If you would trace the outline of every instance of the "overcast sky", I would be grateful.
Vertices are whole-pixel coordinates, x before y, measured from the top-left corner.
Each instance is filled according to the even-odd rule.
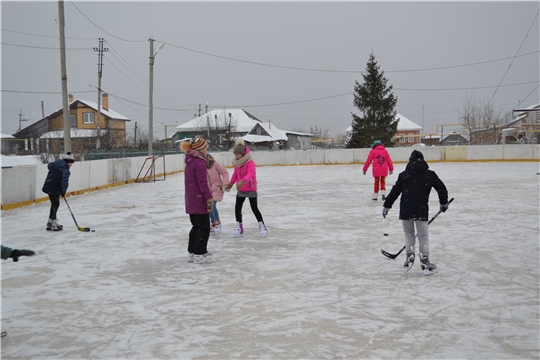
[[[107,49],[103,62],[102,89],[109,94],[109,108],[131,119],[128,128],[148,128],[149,37],[156,39],[154,49],[165,43],[154,59],[154,135],[163,139],[164,125],[181,124],[191,120],[201,104],[202,111],[227,108],[242,108],[265,122],[270,121],[280,129],[309,131],[311,127],[320,127],[332,136],[342,135],[351,123],[351,113],[362,115],[353,105],[354,82],[363,83],[362,73],[372,52],[398,99],[396,111],[424,128],[424,133],[441,132],[437,125],[459,124],[459,112],[468,96],[491,104],[507,113],[519,105],[526,107],[539,103],[539,2],[361,2],[156,2],[64,1],[68,90],[76,98],[97,102],[98,54],[99,38],[104,38]],[[63,107],[59,42],[58,2],[1,1],[2,67],[2,133],[13,134],[18,128],[21,111],[23,128],[42,118],[42,100],[45,116]]]

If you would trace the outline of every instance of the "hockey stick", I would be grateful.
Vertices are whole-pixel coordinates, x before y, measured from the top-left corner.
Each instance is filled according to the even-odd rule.
[[[397,258],[406,247],[407,246],[403,246],[401,250],[396,254],[392,254],[385,251],[386,250],[381,249],[381,253],[388,258],[393,259]],[[440,210],[428,221],[428,225],[432,223],[435,219],[436,218],[440,215],[442,211]],[[453,198],[452,197],[446,205],[447,206],[455,199]]]
[[[79,231],[84,232],[91,232],[89,231],[95,232],[95,230],[91,230],[90,228],[86,227],[79,227],[72,211],[67,201],[67,200],[64,195],[62,195],[70,212],[73,219]]]

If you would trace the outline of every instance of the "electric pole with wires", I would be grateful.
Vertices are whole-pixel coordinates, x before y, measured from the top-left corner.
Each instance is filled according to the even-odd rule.
[[[100,122],[101,106],[102,94],[101,81],[102,75],[103,57],[103,53],[108,51],[109,49],[103,47],[103,43],[104,39],[99,37],[99,48],[94,47],[94,51],[98,51],[98,94],[97,129],[97,137],[96,148],[99,149],[100,145]]]

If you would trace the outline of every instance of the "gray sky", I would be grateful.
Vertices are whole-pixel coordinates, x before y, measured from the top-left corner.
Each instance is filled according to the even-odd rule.
[[[468,96],[486,102],[490,100],[496,108],[508,112],[517,106],[525,107],[539,103],[539,5],[538,1],[520,2],[154,2],[65,1],[68,91],[77,98],[97,102],[97,90],[88,84],[97,86],[98,38],[105,38],[102,89],[109,94],[110,108],[130,118],[129,127],[148,128],[149,37],[155,39],[155,50],[162,42],[166,44],[156,56],[154,70],[154,135],[162,139],[165,124],[181,124],[192,119],[201,103],[203,110],[208,101],[209,110],[241,107],[263,121],[271,120],[280,129],[309,131],[314,125],[328,131],[331,136],[342,134],[351,123],[351,113],[361,114],[352,104],[355,81],[364,82],[361,75],[372,52],[398,98],[397,112],[424,127],[424,133],[435,133],[436,125],[459,124],[459,110]],[[19,127],[19,114],[22,109],[24,127],[42,118],[41,101],[46,115],[62,107],[58,14],[58,1],[13,2],[1,1],[2,67],[2,133],[13,134]]]

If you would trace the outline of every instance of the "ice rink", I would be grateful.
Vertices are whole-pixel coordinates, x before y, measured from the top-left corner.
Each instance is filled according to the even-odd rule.
[[[89,233],[79,232],[63,200],[58,214],[63,232],[46,232],[49,202],[1,212],[2,245],[36,251],[36,255],[14,263],[11,259],[2,261],[2,330],[9,333],[2,340],[2,359],[472,359],[536,359],[540,358],[539,277],[540,253],[539,162],[428,163],[445,183],[454,203],[430,225],[430,260],[438,266],[439,274],[425,277],[417,262],[407,275],[403,269],[404,253],[395,260],[385,259],[380,250],[396,253],[404,244],[397,200],[385,221],[381,216],[382,203],[369,200],[373,191],[371,168],[365,177],[359,165],[258,167],[259,205],[270,235],[262,240],[248,202],[243,205],[245,236],[233,240],[235,190],[228,193],[218,207],[224,227],[222,234],[210,237],[209,250],[218,258],[214,264],[195,264],[186,262],[187,237],[191,226],[184,210],[183,173],[166,177],[165,181],[131,184],[67,198],[79,225],[97,230]],[[431,191],[430,218],[439,210],[436,191]],[[387,180],[389,190],[406,164],[396,164],[396,170]]]

